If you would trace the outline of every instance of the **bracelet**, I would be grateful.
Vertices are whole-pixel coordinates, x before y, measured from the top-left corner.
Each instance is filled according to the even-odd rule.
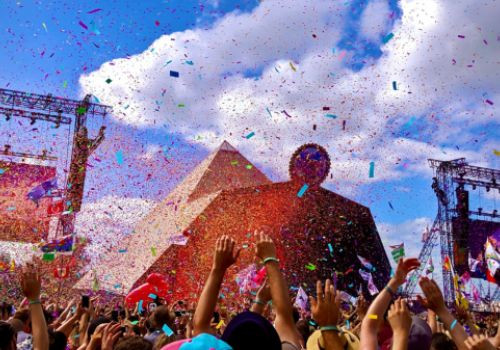
[[[330,331],[341,332],[341,331],[338,327],[334,325],[329,325],[331,326],[324,326],[320,327],[320,331]]]
[[[258,304],[264,306],[265,306],[266,302],[265,304],[263,301],[256,299],[253,301],[253,303]]]
[[[277,258],[273,257],[268,257],[264,259],[263,260],[263,264],[267,264],[265,263],[272,261],[278,263],[279,263],[279,260]]]
[[[33,300],[31,300],[29,301],[29,305],[41,304],[41,301],[37,299]]]
[[[392,296],[390,297],[394,297],[396,293],[387,285],[384,289]]]
[[[457,324],[457,320],[455,319],[454,319],[450,326],[450,331],[452,331],[456,325]]]

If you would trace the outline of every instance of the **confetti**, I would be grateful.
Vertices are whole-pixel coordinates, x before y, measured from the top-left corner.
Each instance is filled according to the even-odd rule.
[[[147,296],[152,299],[156,299],[157,297],[158,296],[152,293],[151,293]]]
[[[311,263],[307,263],[309,264],[305,265],[306,269],[311,270],[309,271],[314,271],[316,268],[317,267],[313,264]]]
[[[378,318],[379,317],[375,314],[369,314],[368,317],[370,319],[377,320]]]
[[[325,117],[335,119],[337,118],[337,116],[333,114],[326,114]]]
[[[393,33],[389,33],[389,34],[385,36],[382,40],[383,43],[385,44],[391,40],[394,36],[394,34]]]
[[[143,300],[140,300],[138,304],[138,312],[141,313],[142,313],[143,309]]]
[[[464,39],[466,37],[463,35],[458,35],[458,38]]]
[[[298,192],[297,195],[297,197],[301,198],[307,190],[309,186],[306,184],[304,184]]]
[[[266,107],[266,110],[272,119],[272,115],[268,107]]]
[[[392,83],[393,90],[397,90],[397,83],[398,82],[394,81]]]
[[[173,77],[178,78],[179,76],[179,72],[170,70],[170,76]]]
[[[247,170],[248,168],[249,170],[253,168],[254,167],[250,164],[248,164],[245,166]]]
[[[389,203],[388,201],[389,207],[393,210],[394,210],[393,206],[390,201]]]
[[[496,156],[500,156],[500,150],[498,150],[494,149],[493,152]]]
[[[88,28],[86,24],[81,21],[79,21],[79,25],[85,29],[87,30]]]
[[[93,14],[98,12],[102,10],[101,8],[97,8],[92,10],[88,12],[86,13],[88,14]]]
[[[222,318],[216,326],[216,329],[220,329],[224,324],[224,320],[223,322]]]
[[[166,324],[163,324],[162,329],[162,330],[167,336],[168,337],[172,336],[174,333],[172,329]]]
[[[44,253],[42,257],[42,260],[45,261],[54,261],[55,257],[55,254],[53,253]]]
[[[484,101],[490,105],[494,105],[494,104],[491,100],[487,99]]]
[[[120,150],[116,152],[116,160],[119,165],[122,165],[124,161],[123,156],[123,152],[124,151]]]
[[[112,79],[108,78],[108,80],[107,78],[105,82],[109,84],[112,82]]]
[[[296,69],[292,62],[290,61],[289,63],[291,68],[295,73],[296,71]]]
[[[370,162],[369,175],[370,178],[373,178],[374,176],[374,172],[375,164],[372,160],[372,162]]]
[[[46,32],[48,32],[47,26],[46,26],[45,22],[42,22],[42,25]]]
[[[255,132],[250,132],[249,134],[244,137],[247,139],[248,139],[252,138],[255,134]]]

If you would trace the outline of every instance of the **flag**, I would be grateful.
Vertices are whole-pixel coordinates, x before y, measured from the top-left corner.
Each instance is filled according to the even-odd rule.
[[[488,271],[489,271],[491,276],[494,277],[497,271],[500,267],[500,255],[496,250],[491,243],[489,239],[487,239],[485,246],[485,255],[487,266]]]
[[[62,200],[57,200],[50,203],[47,210],[48,210],[48,215],[50,216],[57,215],[61,214],[64,210],[64,200],[60,199]]]
[[[468,263],[469,265],[469,270],[473,273],[477,272],[480,262],[480,261],[473,258],[472,257],[469,251]]]
[[[306,311],[307,307],[307,303],[308,297],[302,287],[299,287],[298,292],[297,290],[297,295],[295,299],[294,306],[296,306],[301,309],[301,310]]]
[[[46,181],[36,186],[28,193],[27,197],[38,205],[38,201],[45,196],[50,194],[52,190],[57,189],[57,181],[56,177]]]
[[[357,256],[362,265],[367,269],[371,271],[373,270],[373,265],[366,259],[358,255]]]
[[[401,258],[404,258],[405,254],[404,247],[404,243],[400,243],[402,244],[392,246],[388,246],[392,249],[391,254],[395,262],[398,263]]]
[[[427,241],[430,235],[430,232],[428,227],[428,225],[422,234],[421,242],[424,243]]]
[[[368,290],[370,293],[370,295],[374,295],[378,293],[379,293],[379,291],[375,285],[373,281],[372,273],[368,272],[363,271],[365,270],[359,269],[359,273],[363,280],[364,280],[367,282]]]
[[[471,286],[471,290],[474,302],[476,303],[480,303],[481,301],[480,294],[476,286],[472,283]]]
[[[426,274],[430,274],[434,272],[434,267],[432,259],[432,257],[430,257],[429,261],[429,265],[426,270]]]
[[[443,266],[446,271],[451,271],[451,261],[449,256],[447,254],[444,259]]]

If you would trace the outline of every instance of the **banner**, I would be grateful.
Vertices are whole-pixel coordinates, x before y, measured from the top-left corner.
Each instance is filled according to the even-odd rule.
[[[30,243],[36,243],[47,238],[49,227],[48,207],[52,200],[49,196],[51,191],[57,187],[55,179],[56,171],[54,167],[0,161],[0,240],[5,241],[12,241]]]

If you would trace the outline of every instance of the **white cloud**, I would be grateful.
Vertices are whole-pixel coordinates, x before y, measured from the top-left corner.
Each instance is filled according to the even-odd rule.
[[[162,36],[142,54],[106,63],[98,70],[80,78],[83,93],[92,93],[114,107],[116,120],[140,127],[164,127],[212,149],[226,139],[268,172],[273,179],[284,179],[289,157],[295,148],[306,142],[318,142],[328,149],[332,158],[333,181],[344,181],[352,185],[419,174],[430,175],[426,158],[449,159],[464,156],[470,161],[486,165],[488,161],[481,152],[464,151],[440,145],[455,139],[459,145],[468,145],[471,134],[463,129],[493,121],[498,104],[491,106],[483,103],[483,92],[493,94],[498,80],[497,59],[500,55],[496,39],[496,21],[493,1],[478,3],[471,0],[462,2],[413,0],[402,1],[403,17],[393,30],[395,36],[384,48],[384,57],[368,64],[358,73],[343,67],[342,61],[350,59],[350,54],[331,50],[340,37],[346,8],[341,1],[328,1],[296,1],[292,7],[288,1],[264,1],[251,13],[233,13],[225,16],[208,29],[194,29]],[[375,22],[363,21],[363,26],[374,25],[374,34],[383,22],[384,2],[377,1],[369,5],[365,16],[378,18]],[[416,123],[408,128],[412,134],[424,134],[422,140],[406,138],[396,133],[408,122],[408,116],[415,116]],[[263,73],[259,80],[243,77],[246,69],[262,69]],[[376,163],[375,179],[367,178],[370,160]],[[338,119],[325,118],[322,106],[329,106]],[[180,78],[169,77],[169,70],[179,71]],[[247,141],[243,136],[254,130],[255,136]],[[392,90],[392,80],[397,82],[398,90]],[[104,81],[114,76],[111,85]],[[346,121],[346,130],[342,129],[342,121]]]

